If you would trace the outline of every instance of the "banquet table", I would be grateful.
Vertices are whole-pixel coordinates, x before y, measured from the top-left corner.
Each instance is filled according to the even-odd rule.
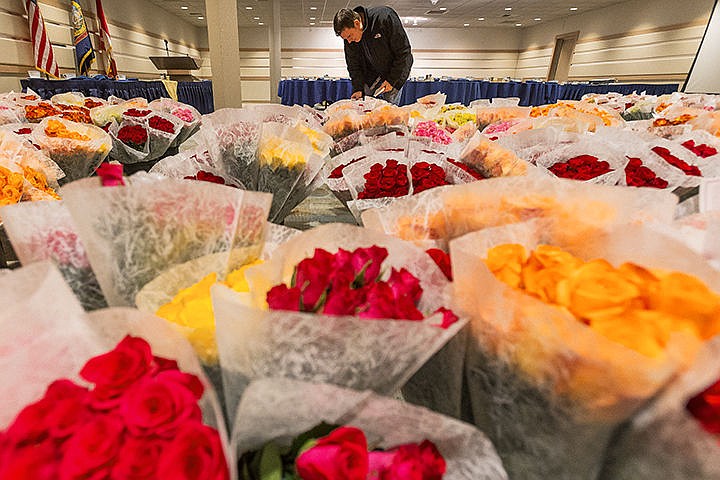
[[[671,93],[678,90],[679,84],[593,84],[589,83],[569,84],[560,84],[556,82],[524,81],[493,82],[482,80],[459,79],[425,81],[421,80],[411,80],[406,83],[401,93],[399,105],[413,104],[418,98],[441,91],[447,95],[446,103],[461,103],[467,105],[474,100],[481,99],[516,97],[520,99],[519,105],[532,106],[554,103],[558,100],[577,100],[587,93],[600,93],[617,92],[626,94],[634,92],[640,93],[644,91],[649,94],[656,95]],[[312,105],[325,101],[332,103],[338,100],[349,98],[352,92],[352,86],[349,79],[287,79],[281,81],[278,87],[278,94],[283,105]]]
[[[80,77],[64,80],[48,80],[40,78],[31,78],[20,80],[24,91],[29,87],[44,99],[48,99],[57,94],[69,92],[80,92],[87,96],[92,96],[106,99],[111,95],[125,99],[141,97],[151,101],[159,98],[170,97],[162,81],[122,80],[114,80],[101,76],[95,77]],[[200,82],[178,82],[177,92],[179,101],[192,105],[203,114],[210,113],[214,110],[213,103],[212,85],[211,81],[202,81]]]

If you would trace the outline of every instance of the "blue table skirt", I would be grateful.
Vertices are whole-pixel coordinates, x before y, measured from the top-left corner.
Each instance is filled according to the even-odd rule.
[[[626,94],[645,91],[649,94],[658,95],[678,91],[679,84],[606,84],[602,85],[582,84],[560,84],[552,82],[529,81],[523,82],[493,82],[478,80],[457,79],[438,81],[408,81],[403,88],[399,104],[404,105],[414,103],[417,99],[426,95],[441,92],[447,94],[447,103],[461,103],[467,105],[474,100],[481,99],[516,97],[520,98],[520,105],[533,106],[553,103],[559,100],[578,100],[587,93],[600,93],[617,92]],[[324,79],[315,80],[292,79],[281,81],[278,88],[278,95],[284,105],[304,104],[313,105],[325,100],[331,103],[343,99],[349,98],[352,93],[352,86],[349,79],[330,80]]]
[[[102,78],[79,78],[64,80],[47,80],[39,78],[21,79],[23,90],[30,88],[40,95],[44,99],[48,99],[57,94],[74,91],[82,93],[87,96],[92,96],[106,99],[112,95],[125,99],[140,97],[145,98],[149,101],[169,96],[164,84],[160,81],[121,80],[119,81]],[[209,113],[213,111],[212,85],[210,81],[201,82],[178,82],[178,99],[182,102],[192,105],[202,113]]]

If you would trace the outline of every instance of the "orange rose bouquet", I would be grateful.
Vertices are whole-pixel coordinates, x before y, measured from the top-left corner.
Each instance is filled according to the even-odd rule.
[[[628,419],[676,375],[689,367],[703,343],[720,331],[720,277],[700,255],[646,227],[626,225],[604,233],[590,233],[571,241],[545,228],[541,222],[526,222],[472,233],[450,243],[457,306],[473,320],[466,367],[475,423],[490,435],[510,475],[534,479],[546,478],[569,479],[596,478],[603,461],[603,452],[617,426]],[[573,223],[561,222],[565,231],[574,229]],[[572,451],[572,462],[567,461],[567,451]]]
[[[677,199],[672,193],[650,189],[632,189],[589,184],[567,180],[523,176],[490,179],[457,186],[437,188],[410,198],[396,200],[391,206],[364,211],[362,218],[365,226],[422,245],[434,243],[446,248],[449,241],[472,231],[539,218],[549,231],[568,242],[582,242],[587,237],[618,225],[653,220],[664,224],[671,221]],[[573,229],[566,229],[560,224],[561,220],[573,223]]]
[[[108,155],[112,145],[110,137],[101,129],[92,125],[82,124],[59,118],[46,118],[33,131],[31,136],[32,142],[38,145],[62,170],[65,174],[65,180],[70,181],[86,177],[92,174]]]
[[[280,478],[272,475],[271,464],[279,475],[285,466],[285,477],[301,480],[319,480],[332,479],[355,480],[377,479],[392,480],[506,480],[507,476],[493,447],[483,433],[471,426],[429,410],[368,392],[346,389],[327,384],[310,383],[286,379],[263,379],[252,382],[244,394],[239,408],[231,443],[240,461],[238,470],[243,480]]]

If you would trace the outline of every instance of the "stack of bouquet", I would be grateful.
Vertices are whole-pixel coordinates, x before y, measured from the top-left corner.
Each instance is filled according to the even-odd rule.
[[[155,160],[162,157],[184,128],[184,121],[174,115],[148,109],[138,108],[129,108],[123,111],[121,119],[112,123],[109,128],[109,132],[113,140],[113,147],[110,157],[123,163],[128,164]]]
[[[0,205],[9,205],[24,201],[60,199],[56,192],[58,178],[64,175],[56,164],[22,137],[13,133],[9,130],[0,130]]]

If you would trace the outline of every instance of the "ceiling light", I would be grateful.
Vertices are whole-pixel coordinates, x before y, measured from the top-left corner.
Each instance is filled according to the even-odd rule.
[[[469,23],[464,23],[463,25],[464,27],[468,27],[469,25]]]
[[[246,6],[245,9],[247,10],[251,10],[254,8],[251,6]]]
[[[259,26],[263,26],[265,24],[263,22],[259,22],[258,24]]]
[[[571,7],[570,10],[573,11],[577,11],[578,9],[578,7]]]
[[[317,7],[313,6],[312,7],[311,5],[310,10],[317,10]]]
[[[539,17],[535,18],[534,17],[534,21],[541,21],[541,18]]]
[[[446,11],[447,9],[447,7],[439,7],[439,10],[442,11]]]
[[[512,7],[505,7],[505,9],[503,10],[507,11],[511,11],[512,9]]]
[[[310,25],[313,26],[315,25],[315,22],[310,22]]]
[[[181,6],[180,8],[183,10],[187,10],[190,8],[187,6]]]
[[[204,18],[204,16],[198,16],[197,19],[199,20],[203,20]]]
[[[485,19],[485,17],[481,17],[476,20],[480,21],[484,21]]]
[[[518,27],[522,26],[522,23],[516,23],[515,26]]]
[[[260,17],[256,17],[258,16],[252,18],[255,20],[260,20]]]
[[[314,20],[317,18],[315,17],[310,17],[310,20]]]

